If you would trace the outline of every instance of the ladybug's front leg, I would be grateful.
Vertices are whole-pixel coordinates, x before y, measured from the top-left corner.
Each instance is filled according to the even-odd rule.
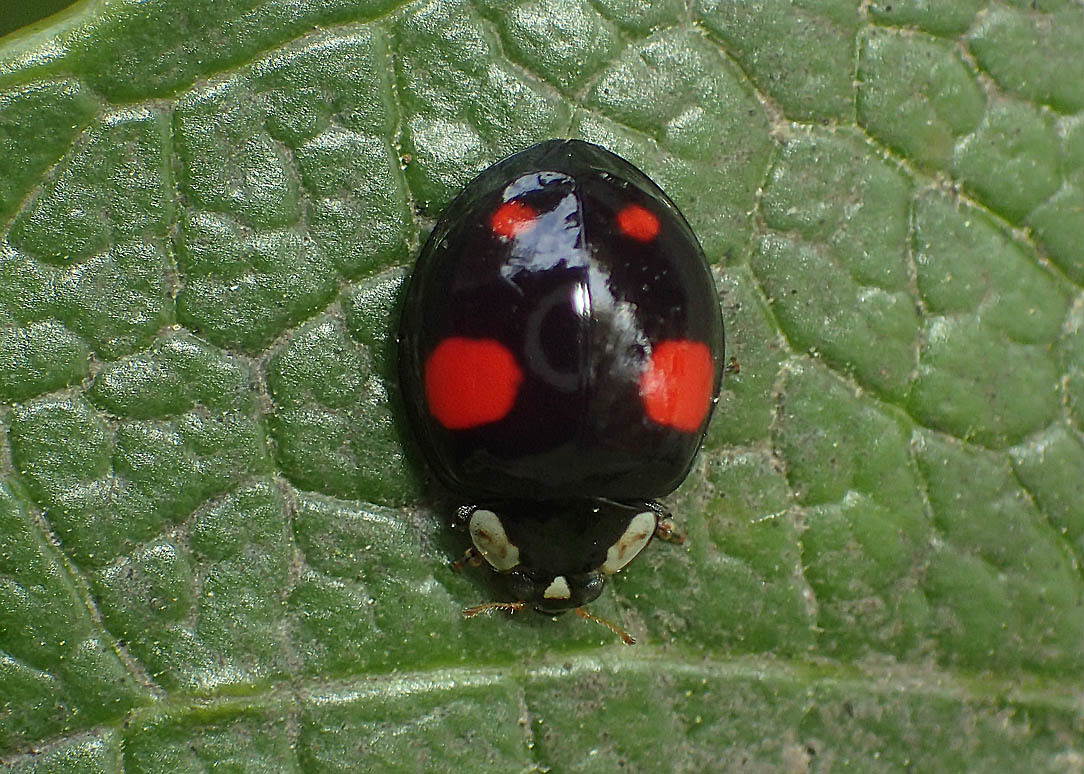
[[[465,566],[478,567],[484,563],[484,557],[472,544],[461,558],[450,563],[451,570],[460,573]],[[458,508],[452,524],[453,529],[462,530],[467,528],[471,516],[478,507],[474,505],[463,505]]]
[[[650,501],[646,503],[650,509],[656,512],[658,519],[654,537],[667,543],[681,544],[685,542],[686,537],[683,531],[676,524],[669,510],[659,503],[654,501]]]
[[[457,508],[456,514],[451,525],[453,529],[464,529],[468,524],[471,516],[478,507],[477,505],[471,504],[469,505],[462,505]]]
[[[461,572],[464,566],[479,567],[484,563],[484,557],[473,545],[465,551],[463,556],[459,559],[450,563],[451,569],[455,572]]]

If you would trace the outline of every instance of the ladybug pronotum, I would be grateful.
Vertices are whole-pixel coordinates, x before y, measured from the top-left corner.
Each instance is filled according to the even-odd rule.
[[[598,146],[575,140],[548,140],[489,167],[463,189],[440,218],[421,253],[406,290],[399,339],[400,382],[408,420],[425,460],[441,483],[462,502],[456,521],[471,537],[470,562],[485,563],[505,577],[515,602],[487,603],[465,612],[532,607],[549,615],[570,610],[597,621],[582,606],[599,596],[606,578],[627,566],[655,536],[669,534],[668,512],[654,500],[673,491],[686,476],[704,436],[721,384],[725,341],[717,292],[701,247],[683,216],[660,188],[630,163]],[[604,620],[628,642],[632,638]]]

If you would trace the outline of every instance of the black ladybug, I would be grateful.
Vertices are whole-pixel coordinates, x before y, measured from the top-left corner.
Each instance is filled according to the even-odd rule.
[[[724,347],[722,320],[714,282],[699,243],[683,216],[659,187],[630,163],[598,146],[575,140],[550,140],[515,154],[485,170],[458,195],[441,217],[421,253],[407,287],[400,331],[400,379],[407,415],[422,452],[438,479],[465,503],[458,515],[472,537],[474,555],[508,578],[516,603],[492,603],[472,610],[531,606],[547,614],[576,609],[599,596],[606,576],[623,568],[649,543],[667,514],[653,499],[671,493],[685,477],[701,443],[720,388]]]

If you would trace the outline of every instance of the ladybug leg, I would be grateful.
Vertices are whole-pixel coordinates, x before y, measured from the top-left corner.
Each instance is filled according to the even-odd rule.
[[[684,532],[679,528],[671,517],[668,516],[659,520],[655,533],[655,537],[662,541],[675,544],[683,544],[686,539]]]
[[[450,563],[451,569],[456,572],[461,572],[464,566],[478,567],[482,565],[484,561],[484,557],[474,546],[467,549],[462,558]]]
[[[462,505],[457,508],[456,514],[453,520],[452,527],[456,529],[465,527],[469,522],[470,517],[479,506],[473,505]]]
[[[728,375],[740,373],[740,364],[736,357],[732,357],[729,358],[725,367],[725,373]]]
[[[681,544],[685,542],[686,537],[683,531],[678,527],[673,518],[671,513],[660,503],[653,501],[648,501],[647,506],[657,514],[658,519],[654,537],[662,541],[675,544]]]

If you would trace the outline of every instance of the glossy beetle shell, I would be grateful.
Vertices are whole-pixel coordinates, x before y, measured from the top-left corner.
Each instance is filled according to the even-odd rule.
[[[714,282],[700,245],[681,213],[657,185],[626,161],[600,147],[575,140],[552,140],[533,146],[490,167],[465,187],[442,215],[422,251],[406,289],[399,340],[401,388],[409,420],[424,457],[444,485],[465,500],[602,498],[645,500],[665,495],[681,484],[702,441],[720,387],[724,349],[723,326]],[[692,377],[680,358],[664,374],[677,381],[668,398],[672,403],[694,392],[686,408],[652,410],[645,378],[669,342],[704,353]],[[491,342],[511,363],[492,366],[508,376],[496,388],[471,382],[472,374],[455,373],[460,360],[468,373],[485,347],[463,348],[462,342]],[[459,390],[489,389],[480,410],[458,411]]]

